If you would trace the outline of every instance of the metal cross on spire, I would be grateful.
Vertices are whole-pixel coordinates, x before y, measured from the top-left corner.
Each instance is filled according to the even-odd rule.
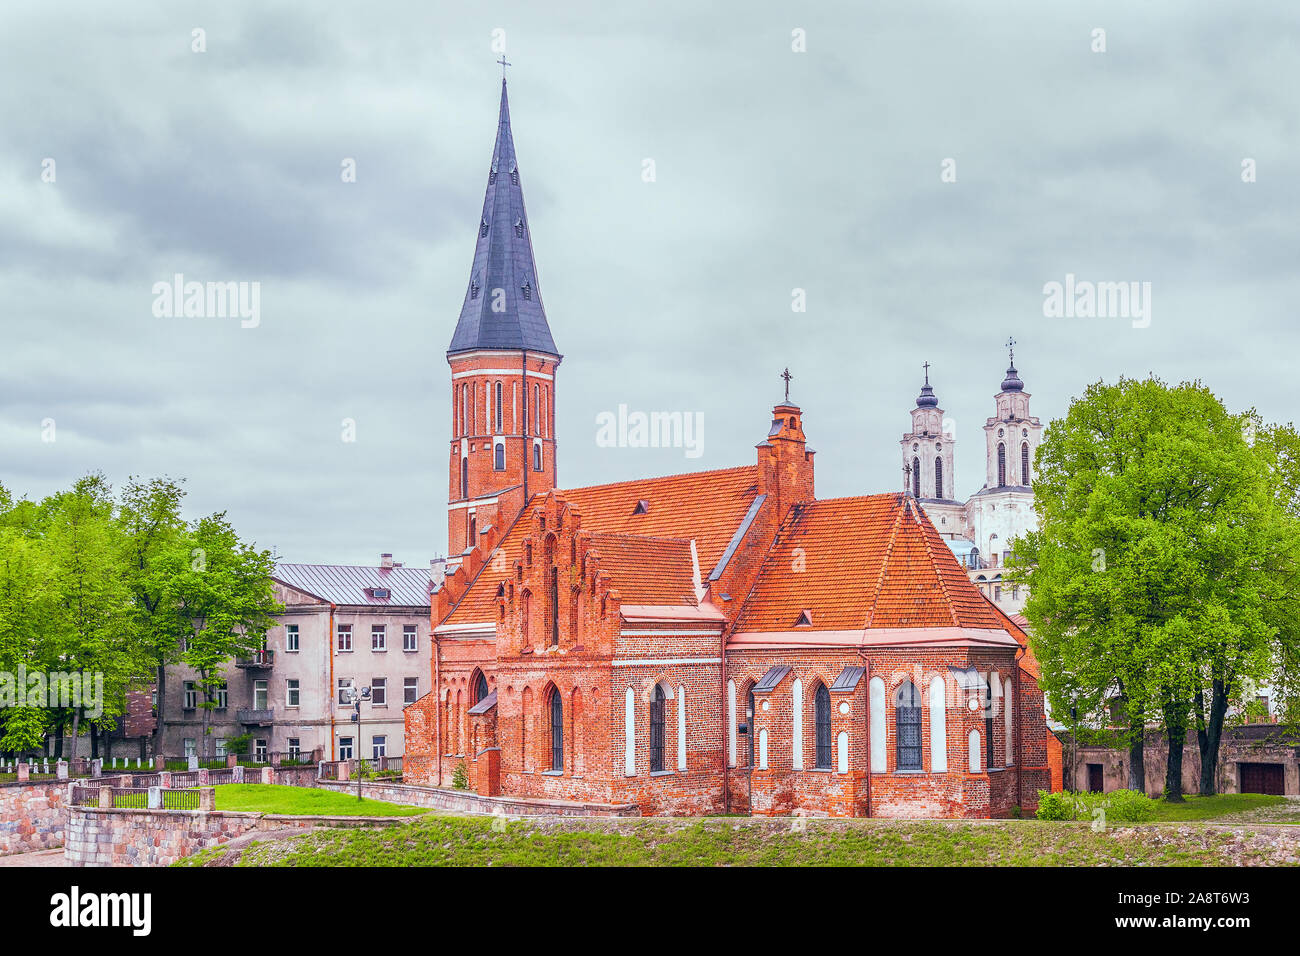
[[[789,403],[789,383],[793,377],[787,367],[780,376],[785,381],[785,401]]]
[[[928,385],[928,370],[931,364],[927,362],[923,363],[923,367],[925,371],[925,384]]]
[[[1010,364],[1014,367],[1014,346],[1016,343],[1013,337],[1009,337],[1006,344],[1009,350]]]
[[[505,79],[506,73],[506,67],[513,65],[505,59],[504,52],[499,60],[495,62],[502,66],[503,81]]]

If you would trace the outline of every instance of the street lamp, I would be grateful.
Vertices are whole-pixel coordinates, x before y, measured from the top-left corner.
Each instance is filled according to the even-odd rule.
[[[358,688],[354,680],[350,685],[347,694],[347,698],[353,709],[350,719],[352,723],[356,724],[355,744],[356,788],[358,801],[362,801],[361,780],[361,760],[360,756],[362,739],[360,729],[360,709],[362,701],[369,701],[371,697],[371,690],[369,686]]]

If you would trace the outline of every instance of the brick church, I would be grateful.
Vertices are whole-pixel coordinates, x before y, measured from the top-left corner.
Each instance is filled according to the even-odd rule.
[[[439,786],[466,785],[484,795],[637,806],[643,814],[742,813],[901,817],[990,817],[1035,807],[1037,789],[1049,789],[1049,733],[1026,635],[977,588],[914,497],[900,492],[819,501],[800,408],[787,398],[755,426],[756,459],[739,467],[562,490],[556,487],[556,391],[562,358],[549,330],[537,275],[503,80],[498,127],[468,287],[447,355],[452,381],[452,434],[448,464],[449,572],[433,603],[432,691],[406,708],[406,782]]]

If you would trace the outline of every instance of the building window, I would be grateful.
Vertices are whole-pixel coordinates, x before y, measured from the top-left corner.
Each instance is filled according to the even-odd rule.
[[[373,678],[371,684],[371,704],[375,706],[386,706],[386,678]]]
[[[193,681],[185,681],[183,685],[184,694],[183,701],[183,710],[194,710],[197,706],[197,690]]]
[[[535,425],[534,434],[539,436],[541,435],[540,400],[540,386],[534,382],[534,392],[533,397]]]
[[[650,706],[650,772],[661,772],[664,768],[665,701],[665,695],[662,685],[656,683]]]
[[[353,756],[353,738],[350,736],[341,736],[338,741],[339,749],[339,759],[344,760],[350,760]]]
[[[293,760],[299,759],[301,752],[301,745],[300,738],[290,736],[287,740],[287,748],[288,756]]]
[[[910,680],[905,680],[896,691],[896,700],[897,770],[922,770],[922,715],[920,695]]]
[[[946,686],[943,676],[936,675],[932,680],[929,687],[930,748],[931,773],[942,773],[947,771],[946,703]]]
[[[265,679],[258,679],[253,682],[253,710],[267,710],[269,706],[268,697],[268,681]]]
[[[1006,457],[1005,444],[1000,442],[997,447],[997,480],[998,486],[1006,486]]]
[[[300,681],[297,679],[286,679],[286,705],[290,707],[296,707],[300,706]]]
[[[535,443],[533,449],[533,467],[535,471],[542,471],[542,449],[540,443]]]
[[[524,224],[522,218],[517,218],[515,222],[515,233],[517,238],[523,238],[524,232]]]
[[[935,457],[935,498],[944,498],[943,487],[943,465],[941,457]]]
[[[215,738],[214,745],[214,750],[215,756],[220,757],[226,756],[226,738],[222,738]]]
[[[352,651],[352,624],[339,624],[337,627],[337,651],[343,653]]]
[[[226,710],[228,707],[229,694],[227,682],[223,681],[215,689],[216,710]]]
[[[472,702],[476,704],[488,696],[489,692],[487,679],[483,673],[479,671],[474,685],[473,698]]]
[[[404,704],[414,703],[418,698],[418,677],[405,677],[403,680],[403,696]]]
[[[472,549],[475,545],[477,536],[476,525],[476,514],[472,513],[468,517],[467,536],[467,547]]]
[[[285,648],[286,652],[298,652],[300,648],[299,643],[299,629],[298,625],[286,625],[285,632]]]
[[[268,750],[268,741],[264,738],[258,738],[254,740],[253,751],[253,758],[255,762],[262,763],[267,762]]]
[[[558,568],[552,567],[549,573],[550,579],[548,601],[548,610],[550,630],[550,647],[559,647],[559,607]]]
[[[997,699],[1001,693],[1001,684],[1000,679],[996,672],[993,672],[988,679],[985,690],[986,694],[985,719],[986,763],[989,769],[993,769],[994,749],[995,738],[993,730]]]
[[[351,706],[350,696],[351,680],[347,678],[339,678],[337,682],[338,692],[338,706]]]
[[[403,652],[414,652],[418,651],[418,633],[416,625],[403,625]]]
[[[460,483],[461,491],[460,496],[463,500],[468,498],[468,461],[467,457],[462,457],[461,462],[461,478]]]
[[[379,652],[386,651],[386,625],[372,625],[372,651]]]
[[[503,442],[496,442],[494,446],[494,471],[505,471],[505,450]],[[501,427],[498,423],[498,429]]]
[[[563,706],[562,697],[557,688],[552,687],[550,698],[550,720],[551,762],[550,769],[557,771],[563,771]]]
[[[913,497],[920,498],[920,475],[919,458],[914,457],[912,461],[912,493]]]
[[[974,773],[980,772],[982,766],[981,759],[981,747],[980,734],[978,730],[971,730],[969,734],[968,743],[968,766],[969,772]]]
[[[1022,479],[1021,484],[1026,487],[1030,486],[1030,459],[1028,443],[1023,443],[1021,450],[1021,465]]]
[[[195,738],[184,738],[183,745],[184,756],[187,758],[196,754],[195,743]]]
[[[372,755],[373,759],[378,760],[386,756],[386,735],[377,735],[372,738]]]
[[[814,696],[815,742],[815,757],[814,768],[819,769],[830,769],[832,764],[831,704],[829,692],[825,684],[819,683]]]

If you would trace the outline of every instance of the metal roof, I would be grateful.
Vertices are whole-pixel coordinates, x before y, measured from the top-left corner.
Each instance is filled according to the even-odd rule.
[[[476,245],[468,286],[459,318],[447,354],[480,349],[525,349],[558,355],[543,308],[536,265],[530,237],[531,231],[524,204],[511,128],[506,86],[503,78],[497,135],[481,219],[476,231]]]
[[[770,693],[790,671],[791,667],[786,665],[771,667],[753,689],[754,694]]]
[[[283,584],[334,604],[385,607],[430,607],[431,568],[351,566],[282,563],[276,565],[273,578]],[[373,598],[367,589],[389,589],[390,598]]]
[[[469,715],[477,715],[486,713],[497,705],[497,691],[493,690],[467,711]]]
[[[829,690],[833,692],[849,692],[854,690],[865,672],[865,668],[861,666],[846,666],[835,679]]]

